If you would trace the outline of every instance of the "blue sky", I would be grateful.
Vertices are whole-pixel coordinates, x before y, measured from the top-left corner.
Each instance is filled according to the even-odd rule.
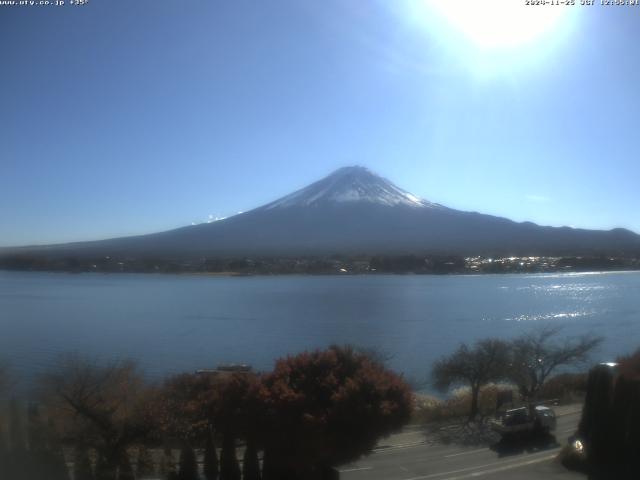
[[[86,6],[44,7],[0,7],[0,246],[103,238],[158,231],[244,211],[282,196],[344,165],[363,164],[418,196],[450,206],[545,224],[600,228],[627,227],[640,233],[639,145],[640,7],[539,7],[566,8],[547,29],[519,43],[485,44],[481,34],[515,23],[499,14],[462,19],[448,16],[419,1],[380,2],[279,0],[270,2],[206,0],[90,0]]]

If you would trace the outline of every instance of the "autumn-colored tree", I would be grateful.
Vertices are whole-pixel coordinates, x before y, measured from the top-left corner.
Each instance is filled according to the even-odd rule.
[[[114,480],[128,447],[146,438],[152,430],[154,419],[147,407],[153,394],[133,362],[125,361],[103,365],[75,356],[67,356],[62,359],[57,369],[45,376],[42,383],[42,399],[51,416],[55,420],[57,429],[64,438],[93,449],[97,452],[98,460],[95,473],[97,480]]]
[[[303,354],[278,361],[274,372],[263,378],[249,372],[180,375],[167,381],[159,394],[155,411],[165,438],[206,445],[204,472],[208,480],[216,479],[218,468],[212,432],[222,440],[219,468],[219,480],[240,480],[241,473],[236,454],[236,443],[243,440],[245,444],[245,478],[255,480],[260,478],[257,449],[265,449],[263,477],[273,479],[301,478],[312,480],[332,466],[355,459],[372,448],[379,438],[402,426],[409,418],[412,406],[412,395],[409,387],[401,378],[386,369],[381,362],[362,352],[349,347],[333,347],[327,350]]]
[[[435,362],[432,371],[432,377],[437,388],[443,391],[447,390],[453,385],[459,384],[468,386],[471,390],[471,403],[469,415],[469,420],[473,420],[478,413],[478,401],[481,387],[488,383],[502,379],[506,374],[506,368],[510,358],[510,348],[506,342],[496,339],[487,339],[476,342],[472,348],[462,343],[454,353]]]
[[[210,433],[216,406],[218,402],[218,393],[214,385],[212,377],[208,375],[188,374],[180,374],[167,380],[154,400],[151,408],[157,421],[160,437],[176,439],[183,443],[198,442],[205,439]]]
[[[241,439],[256,448],[256,442],[259,435],[260,416],[263,409],[259,402],[260,383],[258,376],[250,372],[215,372],[200,374],[182,374],[168,380],[163,387],[156,403],[155,411],[164,437],[180,441],[186,444],[197,444],[206,446],[204,472],[208,479],[215,479],[219,474],[220,480],[239,480],[241,472],[236,453],[236,442]],[[222,449],[219,462],[215,451],[213,431],[222,441]]]
[[[267,410],[268,426],[264,433],[265,454],[263,476],[264,480],[285,479],[301,479],[310,480],[321,477],[324,472],[331,467],[354,460],[371,451],[378,439],[400,428],[409,420],[413,403],[411,390],[403,379],[363,353],[349,347],[333,346],[326,350],[303,353],[277,361],[274,371],[265,377],[261,391],[261,398]]]
[[[207,480],[217,480],[219,471],[218,462],[212,433],[220,404],[220,393],[215,376],[207,374],[180,374],[167,380],[161,390],[155,402],[154,411],[157,418],[161,436],[165,439],[177,440],[184,446],[181,456],[181,463],[185,448],[190,448],[194,443],[206,446],[204,472]],[[181,467],[177,476],[191,475]]]

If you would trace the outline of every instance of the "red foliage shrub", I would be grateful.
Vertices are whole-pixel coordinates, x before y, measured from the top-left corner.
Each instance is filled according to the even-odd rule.
[[[273,372],[264,378],[262,393],[270,423],[266,433],[268,454],[272,461],[285,462],[288,467],[300,472],[314,465],[331,466],[351,461],[372,449],[380,437],[387,435],[404,425],[410,418],[413,402],[411,390],[402,378],[365,354],[348,347],[333,346],[326,350],[304,353],[279,360]]]

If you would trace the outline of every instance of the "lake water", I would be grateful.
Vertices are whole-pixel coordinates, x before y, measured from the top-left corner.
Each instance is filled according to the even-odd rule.
[[[607,338],[593,360],[604,361],[640,347],[640,273],[446,276],[320,276],[222,277],[181,275],[28,273],[0,271],[0,357],[9,360],[18,376],[26,377],[49,368],[61,352],[79,352],[102,358],[129,356],[137,359],[150,377],[159,378],[169,373],[214,367],[221,363],[248,363],[260,370],[270,369],[275,358],[334,343],[347,343],[379,348],[393,357],[389,365],[414,380],[425,379],[433,361],[459,344],[488,336],[510,338],[542,323],[563,325],[562,336],[574,336],[591,331]]]

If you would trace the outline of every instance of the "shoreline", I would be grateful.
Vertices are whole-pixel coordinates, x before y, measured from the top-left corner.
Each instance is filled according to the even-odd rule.
[[[534,271],[530,272],[520,271],[490,272],[455,272],[449,273],[419,272],[329,272],[325,273],[291,272],[266,273],[262,272],[236,272],[232,271],[222,272],[202,272],[181,271],[174,272],[158,271],[90,271],[54,270],[29,270],[0,268],[0,273],[43,273],[77,275],[87,274],[92,275],[148,275],[171,276],[218,277],[224,278],[257,277],[287,277],[291,276],[308,277],[326,277],[401,276],[466,277],[501,276],[552,276],[621,274],[640,273],[640,269],[610,270],[568,270]]]

